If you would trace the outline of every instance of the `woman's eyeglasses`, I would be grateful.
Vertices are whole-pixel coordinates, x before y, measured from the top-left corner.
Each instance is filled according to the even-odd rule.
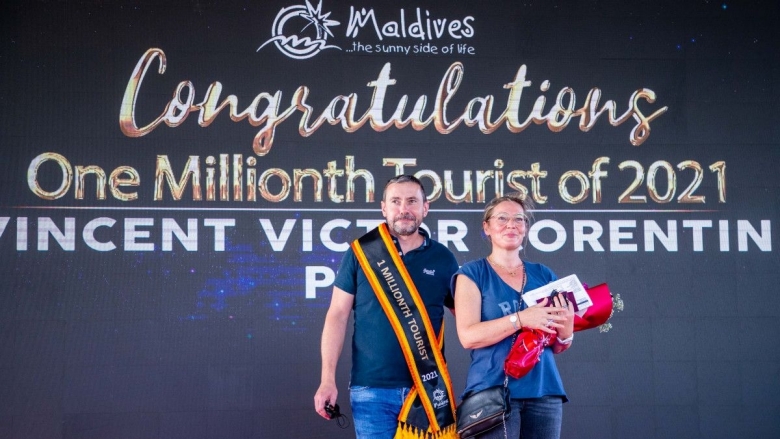
[[[494,219],[497,224],[501,226],[505,226],[509,223],[510,219],[516,227],[521,225],[528,226],[529,222],[529,218],[524,214],[520,213],[513,216],[505,213],[499,213],[490,217],[490,219]]]

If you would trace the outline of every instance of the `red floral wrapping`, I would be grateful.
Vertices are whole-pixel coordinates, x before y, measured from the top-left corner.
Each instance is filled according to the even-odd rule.
[[[586,291],[591,299],[593,303],[586,311],[584,315],[580,317],[575,314],[574,321],[574,332],[594,328],[602,325],[611,317],[613,310],[613,298],[608,286],[605,282],[590,288],[586,287]]]

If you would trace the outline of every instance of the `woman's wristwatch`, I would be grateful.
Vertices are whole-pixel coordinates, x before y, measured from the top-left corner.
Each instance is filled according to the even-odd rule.
[[[509,316],[509,320],[515,330],[520,330],[522,327],[518,314],[514,313]]]
[[[559,344],[565,344],[563,345],[570,344],[571,344],[573,340],[574,334],[570,335],[570,336],[564,339],[559,338],[561,337],[556,337]]]

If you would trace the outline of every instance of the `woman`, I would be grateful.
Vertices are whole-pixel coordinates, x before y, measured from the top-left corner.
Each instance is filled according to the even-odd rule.
[[[553,306],[546,307],[548,300],[527,308],[521,297],[523,292],[535,289],[557,279],[556,275],[546,266],[521,260],[519,253],[529,228],[529,220],[526,212],[532,207],[529,201],[514,194],[493,199],[485,208],[482,227],[493,249],[488,257],[466,263],[453,277],[458,338],[466,349],[472,349],[471,360],[464,395],[502,384],[506,376],[502,367],[517,332],[523,328],[536,329],[550,335],[550,340],[539,361],[527,375],[518,379],[508,378],[511,414],[505,423],[506,429],[498,427],[483,434],[479,438],[503,438],[544,439],[559,438],[562,418],[562,403],[567,400],[553,354],[562,352],[569,347],[573,338],[573,306],[556,296]]]

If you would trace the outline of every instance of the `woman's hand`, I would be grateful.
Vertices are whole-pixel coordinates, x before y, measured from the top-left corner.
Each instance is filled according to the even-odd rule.
[[[556,354],[560,353],[568,349],[571,345],[571,338],[573,334],[574,310],[574,306],[561,295],[557,295],[554,299],[555,308],[560,316],[564,316],[565,320],[561,322],[561,328],[557,328],[557,338],[552,343],[552,351]],[[564,339],[563,343],[559,342]]]
[[[565,299],[563,295],[559,294],[553,299],[554,303],[554,309],[558,316],[564,317],[564,320],[557,322],[560,323],[560,327],[557,327],[557,337],[561,339],[567,339],[573,334],[574,314],[574,308],[572,303]]]
[[[527,308],[519,313],[520,321],[521,325],[525,328],[536,329],[549,334],[554,335],[565,333],[568,327],[570,335],[573,331],[573,307],[568,308],[556,306],[551,308],[546,306],[550,299],[546,297],[542,302]],[[558,300],[560,296],[556,296],[555,300]]]

